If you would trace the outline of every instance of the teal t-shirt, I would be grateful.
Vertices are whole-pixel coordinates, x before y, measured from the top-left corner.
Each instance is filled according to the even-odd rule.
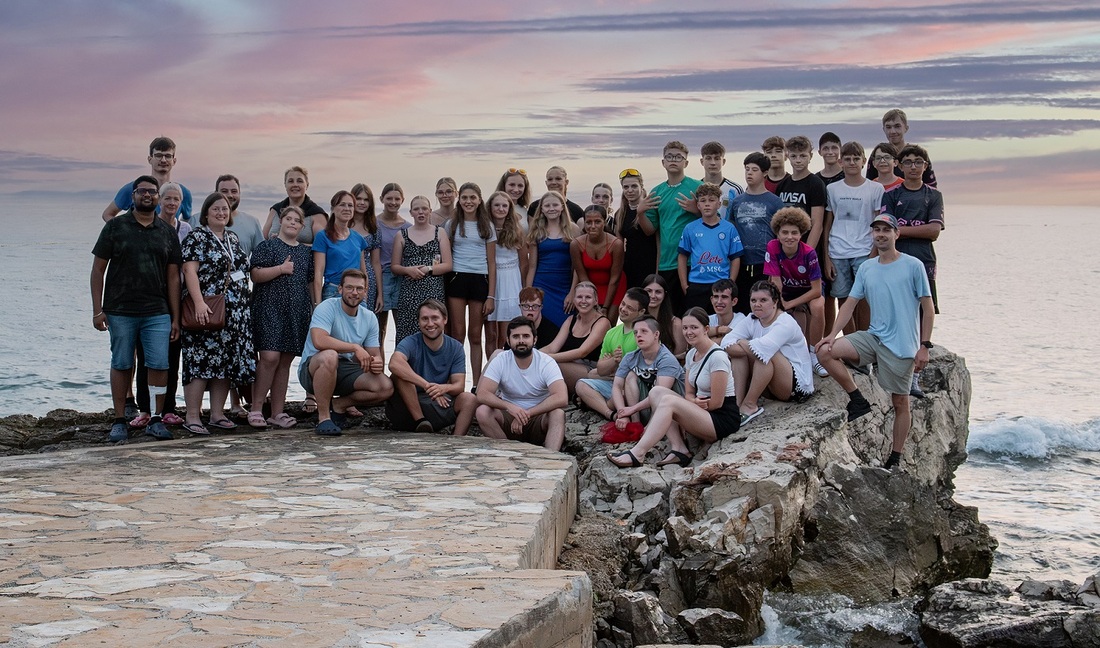
[[[604,337],[601,349],[601,357],[606,356],[610,356],[617,348],[621,347],[624,356],[628,353],[637,349],[637,345],[633,329],[626,330],[623,323],[621,323],[616,326],[608,330]]]
[[[658,264],[658,271],[672,271],[678,269],[678,246],[684,229],[687,224],[700,218],[697,214],[683,210],[675,199],[681,194],[687,196],[694,193],[702,183],[696,179],[685,177],[681,183],[675,186],[670,186],[667,181],[656,186],[652,192],[661,197],[661,205],[656,209],[647,210],[646,215],[657,230],[660,243],[660,253]]]

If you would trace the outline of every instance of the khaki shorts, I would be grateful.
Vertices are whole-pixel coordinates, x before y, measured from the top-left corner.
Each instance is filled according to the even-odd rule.
[[[913,372],[914,364],[914,358],[900,358],[893,353],[872,334],[866,331],[858,331],[840,338],[850,342],[859,354],[859,365],[866,365],[872,362],[876,363],[876,373],[880,386],[891,394],[909,394]]]
[[[528,422],[522,429],[520,434],[515,434],[512,430],[512,423],[514,419],[507,410],[501,410],[503,417],[503,430],[508,439],[521,441],[541,446],[546,442],[547,430],[543,426],[543,421],[547,414],[541,414],[531,417]]]

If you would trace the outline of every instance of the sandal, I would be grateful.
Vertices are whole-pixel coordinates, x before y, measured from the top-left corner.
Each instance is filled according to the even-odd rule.
[[[181,425],[185,422],[184,419],[179,416],[173,412],[169,412],[162,415],[162,421],[167,425],[177,426]]]
[[[297,425],[297,419],[284,412],[276,416],[268,418],[266,421],[269,425],[282,429],[289,429]]]
[[[249,426],[260,429],[267,428],[268,424],[263,415],[262,412],[256,411],[248,412],[247,418],[247,422]]]
[[[678,465],[682,467],[686,467],[689,466],[694,457],[689,454],[673,450],[670,450],[664,459],[656,463],[656,466],[661,467],[671,465]]]
[[[614,454],[609,453],[606,455],[611,464],[619,468],[636,467],[641,467],[643,464],[630,450],[627,450]],[[620,463],[614,459],[623,457],[624,455],[630,458],[630,463],[627,464]]]
[[[237,424],[227,418],[223,418],[216,420],[211,419],[209,422],[209,425],[220,429],[227,430],[232,430],[237,428]]]
[[[312,414],[317,412],[317,402],[312,394],[307,394],[307,395],[303,402],[302,407],[302,411],[307,414]]]
[[[145,428],[149,423],[151,418],[149,414],[144,412],[129,421],[129,428],[140,429]]]
[[[210,431],[200,423],[184,423],[182,426],[184,430],[192,434],[199,435],[210,435]]]

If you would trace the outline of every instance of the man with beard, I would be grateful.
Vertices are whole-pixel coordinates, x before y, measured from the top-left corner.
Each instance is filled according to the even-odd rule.
[[[176,145],[171,139],[163,136],[155,138],[150,144],[148,161],[151,168],[150,173],[158,182],[158,186],[171,181],[171,172],[177,161],[175,154]],[[134,186],[130,183],[119,189],[115,197],[102,212],[103,221],[108,221],[123,211],[130,209],[134,205],[133,196]],[[177,215],[180,220],[190,223],[191,219],[192,197],[191,192],[184,186],[180,184],[182,199]]]
[[[383,374],[384,365],[380,348],[378,319],[370,309],[359,306],[367,291],[367,276],[359,269],[348,269],[342,274],[337,297],[324,300],[314,311],[299,368],[299,381],[308,393],[314,394],[317,404],[318,424],[314,431],[319,435],[336,436],[342,434],[342,426],[347,424],[347,407],[377,405],[390,398],[394,391],[391,379]]]
[[[217,178],[215,190],[225,196],[231,209],[231,225],[226,228],[237,234],[241,247],[245,254],[250,256],[253,249],[264,240],[260,223],[254,216],[238,211],[240,200],[240,180],[232,174],[223,174]]]
[[[482,433],[488,438],[521,440],[559,452],[564,440],[565,424],[564,408],[568,402],[566,384],[556,362],[547,355],[534,348],[535,329],[531,321],[521,316],[510,321],[507,326],[508,350],[502,352],[486,366],[477,386],[478,407],[475,414]]]
[[[116,416],[109,435],[110,442],[123,442],[127,437],[125,411],[126,397],[132,380],[136,345],[140,342],[144,349],[150,397],[155,409],[145,432],[158,439],[172,439],[161,418],[169,364],[169,341],[179,336],[179,314],[181,250],[175,230],[155,214],[159,199],[159,181],[151,176],[144,175],[131,182],[133,208],[106,222],[93,249],[94,259],[90,278],[94,328],[110,332],[112,358],[110,380],[113,403]]]
[[[426,433],[437,432],[451,425],[455,425],[454,436],[466,435],[472,421],[477,403],[475,395],[465,391],[465,374],[466,368],[464,347],[457,340],[444,334],[447,318],[447,307],[438,299],[427,299],[420,306],[418,312],[419,333],[405,337],[397,346],[388,363],[395,391],[399,398],[386,401],[387,417],[394,429]]]
[[[560,166],[552,166],[547,170],[545,184],[547,191],[556,191],[564,197],[567,196],[568,179],[566,170]],[[566,199],[566,207],[572,221],[576,223],[583,221],[584,217],[584,208],[570,200]],[[530,203],[527,213],[532,216],[536,213],[540,200],[535,200]]]

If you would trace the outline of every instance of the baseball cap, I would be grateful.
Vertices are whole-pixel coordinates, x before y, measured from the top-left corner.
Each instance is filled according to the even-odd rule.
[[[896,218],[892,215],[883,213],[873,219],[870,225],[872,227],[877,223],[885,223],[891,226],[893,229],[897,230],[899,226]]]

